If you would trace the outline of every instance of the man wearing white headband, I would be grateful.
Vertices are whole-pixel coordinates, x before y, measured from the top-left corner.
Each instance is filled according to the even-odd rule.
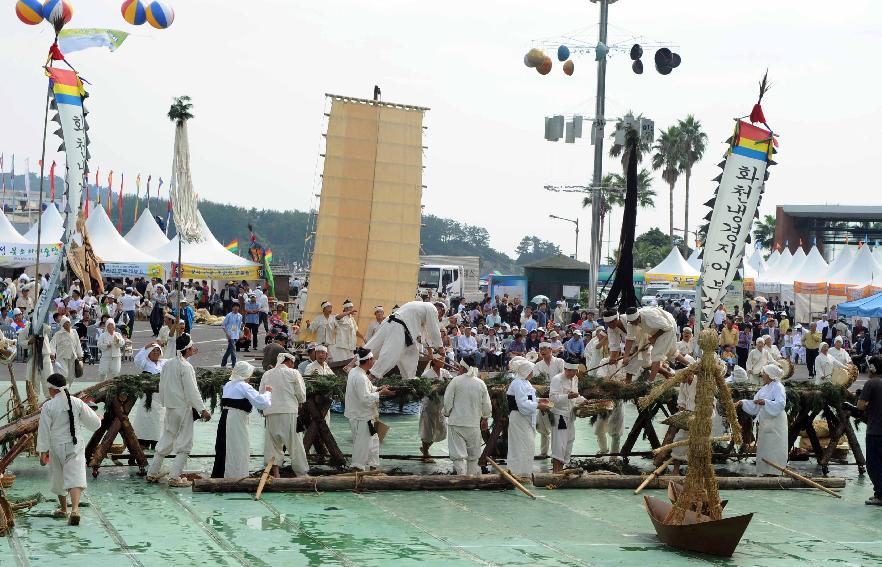
[[[608,346],[610,353],[610,359],[614,362],[619,360],[623,355],[622,350],[628,337],[628,332],[627,321],[624,315],[620,315],[616,309],[610,309],[603,312],[603,321],[607,328],[608,340]]]
[[[315,319],[311,321],[307,320],[306,325],[309,331],[315,334],[315,343],[328,346],[334,343],[334,337],[332,310],[332,305],[328,300],[321,303],[322,314],[317,315]]]
[[[261,393],[272,390],[273,394],[272,402],[269,408],[263,411],[266,420],[264,442],[264,464],[269,464],[271,457],[273,461],[271,473],[274,477],[279,478],[279,469],[284,458],[284,447],[288,448],[292,469],[298,477],[306,475],[309,469],[301,435],[297,430],[299,406],[307,400],[304,380],[295,367],[295,357],[289,353],[279,353],[275,368],[266,372],[262,377],[259,388]]]
[[[517,357],[510,360],[510,366],[515,376],[506,392],[509,412],[507,465],[512,474],[519,476],[528,476],[532,475],[535,451],[536,421],[540,411],[548,409],[548,400],[540,400],[529,379],[533,376],[534,364],[523,358]]]
[[[553,472],[559,473],[570,459],[576,435],[575,428],[575,410],[577,406],[588,401],[579,394],[577,373],[579,368],[579,357],[572,356],[563,362],[563,371],[557,374],[551,379],[549,397],[554,406],[548,411],[553,419],[551,438]]]
[[[606,332],[601,328],[597,328],[592,337],[585,345],[584,350],[584,354],[585,362],[589,375],[594,373],[596,368],[600,365],[606,351],[610,350],[609,338]],[[581,339],[581,336],[577,335],[580,331],[576,330],[573,337]]]
[[[769,364],[761,369],[763,384],[751,400],[739,400],[736,405],[740,406],[747,414],[755,416],[758,424],[756,447],[756,464],[757,476],[780,476],[780,471],[766,464],[763,459],[785,467],[788,459],[788,423],[786,411],[786,392],[780,381],[784,371],[776,364]]]
[[[676,340],[676,322],[673,315],[661,308],[651,306],[638,309],[629,308],[625,316],[631,331],[624,347],[624,361],[626,376],[626,383],[630,382],[633,375],[637,375],[648,363],[650,370],[648,380],[652,382],[660,371],[666,376],[671,375],[670,371],[662,367],[662,362],[666,360],[669,351],[674,347]]]
[[[359,364],[349,371],[345,395],[344,415],[350,422],[353,446],[351,464],[354,471],[375,470],[379,465],[379,440],[375,426],[378,414],[379,398],[392,395],[393,391],[384,385],[378,389],[371,381],[368,375],[375,363],[374,354],[368,348],[359,348],[355,352]]]
[[[159,393],[166,412],[163,429],[147,474],[146,481],[153,483],[158,482],[165,474],[160,470],[165,457],[174,452],[175,456],[169,475],[168,486],[173,487],[188,487],[192,485],[191,481],[180,476],[189,458],[193,442],[194,419],[210,420],[211,414],[204,406],[197,384],[195,370],[188,359],[199,351],[188,334],[183,334],[178,337],[175,345],[178,355],[164,364],[160,376]]]
[[[114,321],[109,318],[105,324],[105,331],[99,335],[97,342],[98,348],[101,354],[101,358],[99,364],[99,376],[101,380],[105,380],[115,378],[119,376],[121,371],[121,360],[126,340],[122,333],[117,330]]]
[[[330,358],[333,361],[344,361],[351,360],[355,349],[357,345],[357,340],[360,339],[364,342],[364,338],[358,329],[357,317],[358,311],[350,300],[347,299],[343,304],[343,312],[335,316],[331,319],[331,323],[333,331],[333,346],[331,347]]]
[[[762,369],[767,365],[774,363],[771,352],[765,348],[765,342],[764,337],[758,337],[755,342],[755,349],[750,352],[747,359],[746,368],[749,377],[754,384],[762,384]]]
[[[539,346],[539,360],[536,361],[533,372],[533,376],[542,382],[546,383],[550,382],[551,378],[564,372],[564,360],[560,358],[553,356],[553,351],[550,343],[546,342],[541,342]],[[549,455],[554,417],[550,412],[544,411],[539,413],[536,420],[536,429],[539,434],[540,440],[540,459],[547,459]]]
[[[764,350],[768,350],[772,360],[775,361],[779,360],[783,358],[780,351],[777,346],[773,344],[772,336],[768,335],[763,335],[763,339],[765,344]]]
[[[65,378],[59,374],[51,374],[48,379],[50,400],[43,405],[39,414],[36,451],[40,454],[40,463],[44,466],[49,465],[51,478],[51,491],[58,496],[59,508],[54,512],[55,517],[62,518],[68,516],[67,501],[67,493],[70,493],[72,504],[69,523],[74,526],[79,524],[79,503],[81,495],[86,487],[86,469],[85,450],[88,439],[83,433],[83,429],[94,431],[100,426],[100,418],[86,403],[70,394]]]
[[[822,341],[819,348],[819,353],[815,361],[816,377],[812,380],[816,384],[822,384],[826,382],[832,382],[833,373],[835,369],[840,368],[844,369],[848,366],[832,355],[828,343]]]
[[[383,322],[375,335],[365,344],[365,348],[370,350],[378,357],[370,373],[379,379],[395,366],[399,368],[401,376],[406,379],[415,378],[419,357],[419,342],[425,347],[430,358],[434,356],[434,350],[443,348],[440,327],[440,322],[444,315],[446,307],[442,302],[429,303],[420,301],[413,301],[407,303],[395,311]]]
[[[376,306],[374,309],[374,314],[375,320],[371,322],[365,335],[364,341],[366,342],[370,340],[376,333],[379,327],[385,318],[385,312],[383,306]]]
[[[72,327],[70,318],[63,316],[60,320],[61,328],[57,330],[53,336],[49,347],[54,354],[54,359],[60,368],[61,374],[65,376],[69,387],[72,385],[76,377],[75,368],[78,360],[81,364],[84,356],[79,336]]]
[[[155,448],[162,432],[165,414],[165,409],[162,404],[161,397],[157,392],[151,396],[151,402],[148,409],[146,393],[139,396],[130,414],[132,427],[142,447]],[[169,360],[163,357],[163,350],[161,346],[154,342],[148,344],[134,356],[134,366],[141,373],[147,372],[153,376],[160,376],[163,365]]]
[[[419,431],[421,442],[421,451],[424,463],[435,463],[428,452],[433,443],[442,441],[447,438],[447,424],[442,411],[443,401],[436,394],[422,397],[420,410]],[[445,359],[439,352],[435,358],[431,359],[422,373],[422,377],[442,383],[453,378],[452,374],[444,367]]]
[[[254,408],[266,411],[272,401],[272,386],[263,386],[260,394],[248,382],[254,372],[254,366],[245,361],[240,361],[235,364],[228,382],[223,387],[221,403],[221,415],[218,426],[215,445],[215,460],[211,475],[212,478],[244,478],[249,476],[250,462],[250,443],[249,428],[250,414]]]
[[[478,463],[482,450],[482,429],[487,430],[487,420],[492,414],[492,407],[486,383],[478,377],[475,367],[470,369],[453,378],[446,388],[443,401],[443,414],[447,416],[448,430],[448,450],[456,475],[480,476],[480,469]]]
[[[852,363],[851,355],[843,347],[843,338],[841,335],[837,335],[834,339],[833,346],[829,351],[829,355],[837,360],[844,365],[847,365]]]

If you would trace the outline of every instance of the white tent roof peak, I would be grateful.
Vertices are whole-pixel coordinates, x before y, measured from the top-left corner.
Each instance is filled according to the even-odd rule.
[[[882,267],[877,263],[873,257],[870,247],[865,245],[860,247],[852,259],[846,267],[839,271],[828,276],[828,283],[833,284],[844,284],[852,286],[881,285],[882,281]]]
[[[183,243],[181,250],[182,263],[201,266],[210,266],[233,267],[255,266],[256,264],[229,251],[215,239],[200,213],[199,218],[205,240],[197,243]],[[178,236],[175,236],[170,242],[153,252],[157,257],[166,262],[178,262]]]
[[[23,244],[29,243],[29,241],[22,236],[12,225],[4,213],[0,212],[0,242],[6,243]]]
[[[86,226],[91,243],[96,254],[104,263],[133,263],[138,264],[158,262],[157,258],[142,251],[132,245],[124,239],[113,225],[106,212],[102,207],[95,207],[91,212],[86,222]]]
[[[763,258],[759,248],[755,248],[752,254],[745,259],[745,266],[749,266],[757,275],[761,274],[767,270],[769,266]]]
[[[686,261],[690,266],[699,271],[701,271],[702,263],[702,259],[699,257],[701,253],[701,248],[694,248],[689,257]]]
[[[818,250],[817,246],[813,245],[799,269],[792,272],[791,276],[794,282],[813,283],[821,283],[826,281],[826,277],[828,270],[828,265]]]
[[[700,276],[700,271],[692,266],[685,260],[680,252],[678,247],[674,246],[664,260],[659,264],[646,272],[648,274],[670,275],[689,276],[696,277]]]
[[[829,264],[826,276],[826,281],[833,282],[830,278],[848,266],[853,259],[856,251],[854,246],[846,244],[836,255],[833,260]]]
[[[791,283],[792,280],[787,279],[787,272],[793,259],[793,256],[788,248],[785,248],[784,252],[780,253],[779,259],[764,272],[757,277],[755,281],[767,283]]]
[[[169,240],[165,235],[158,225],[155,219],[149,211],[145,209],[131,229],[126,233],[125,238],[132,246],[145,252],[150,253],[168,244]]]
[[[41,236],[40,240],[41,244],[59,243],[64,233],[64,221],[62,217],[54,203],[48,203],[41,216]],[[38,224],[36,223],[22,236],[29,242],[36,243],[38,232]]]

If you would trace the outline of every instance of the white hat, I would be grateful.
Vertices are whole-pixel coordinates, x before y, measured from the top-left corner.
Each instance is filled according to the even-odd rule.
[[[321,308],[323,309],[327,307],[331,307],[332,305],[329,301],[325,301],[321,303]]]
[[[842,345],[843,341],[842,336],[836,336],[834,339],[834,344],[838,343]]]
[[[575,335],[582,336],[582,331],[578,329],[577,329],[573,331],[574,336]]]
[[[317,344],[316,346],[315,344],[314,351],[317,352],[328,352],[328,350],[326,346]]]
[[[552,347],[551,343],[543,341],[544,342],[540,342],[539,347],[539,349],[548,348],[552,348]]]
[[[765,344],[765,337],[761,336],[757,338],[755,342],[756,345]]]
[[[604,313],[602,318],[604,323],[609,323],[618,319],[619,315],[616,310],[611,310]]]
[[[374,314],[384,312],[384,310],[383,306],[376,306],[374,309]]]
[[[626,320],[629,322],[633,322],[637,320],[640,316],[640,315],[639,311],[635,308],[630,308],[626,314]]]
[[[255,369],[254,366],[246,361],[238,361],[234,367],[230,377],[229,381],[233,382],[246,380],[252,376]]]
[[[354,305],[352,302],[352,301],[347,299],[342,305],[344,309],[354,307]]]
[[[21,315],[22,313],[21,309],[16,307],[13,311],[13,315]]]
[[[556,331],[552,331],[549,335],[550,338],[556,338],[560,337],[559,333]]]
[[[819,346],[819,350],[821,350],[826,347],[827,348],[829,348],[829,344],[826,342],[821,342]]]
[[[769,364],[762,367],[762,372],[766,375],[773,380],[778,380],[782,377],[784,372],[780,366],[776,364]]]
[[[519,377],[525,379],[529,378],[533,371],[534,371],[535,365],[524,358],[522,361],[518,361],[517,365],[515,366],[514,371]]]
[[[277,357],[276,366],[281,366],[285,359],[289,359],[296,364],[296,360],[295,356],[288,352],[280,352]]]

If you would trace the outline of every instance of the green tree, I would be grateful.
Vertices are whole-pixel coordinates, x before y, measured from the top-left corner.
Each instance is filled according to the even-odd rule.
[[[191,113],[192,107],[191,97],[184,95],[175,98],[173,103],[168,112],[168,118],[180,126],[195,116]]]
[[[630,118],[631,120],[638,121],[642,118],[645,118],[642,113],[635,116],[633,111],[629,110],[622,119],[618,120],[615,128],[609,137],[614,141],[610,147],[609,152],[609,157],[620,157],[622,165],[623,173],[626,172],[626,153],[623,145],[615,143],[615,137],[616,131],[622,127],[624,118]],[[643,158],[652,151],[652,144],[645,140],[641,139],[637,146],[637,152],[636,156],[638,165],[642,162]]]
[[[543,240],[536,236],[524,236],[521,240],[515,251],[517,255],[516,263],[522,266],[525,264],[552,256],[561,254],[560,247],[552,242]]]
[[[652,170],[662,170],[662,179],[670,186],[670,207],[669,211],[670,221],[669,235],[672,242],[674,238],[674,188],[680,172],[680,165],[682,161],[682,136],[680,130],[676,126],[672,126],[661,132],[654,147],[655,153],[652,158]]]
[[[683,254],[685,246],[681,237],[677,236],[672,239],[664,234],[659,228],[653,227],[648,231],[640,235],[635,239],[634,250],[634,268],[650,268],[659,264],[667,255],[675,244]]]
[[[755,221],[753,234],[755,242],[759,243],[763,247],[770,250],[773,249],[774,242],[776,218],[772,215],[765,215],[759,220]]]
[[[685,173],[685,198],[684,227],[684,237],[689,234],[690,181],[693,165],[702,158],[707,146],[707,134],[703,132],[701,122],[695,119],[690,113],[684,120],[679,120],[677,126],[681,134],[682,150],[680,169]]]

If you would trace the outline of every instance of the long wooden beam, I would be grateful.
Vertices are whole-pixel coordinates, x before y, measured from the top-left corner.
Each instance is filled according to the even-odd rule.
[[[475,489],[504,490],[510,489],[511,485],[501,475],[493,474],[475,477],[452,475],[373,476],[336,476],[280,478],[266,484],[263,492],[321,492],[344,491],[375,491],[452,490],[471,490]],[[194,492],[237,492],[254,493],[259,483],[259,477],[245,479],[203,479],[195,480],[192,488]]]
[[[578,477],[566,477],[562,475],[535,473],[533,477],[533,486],[542,487],[554,484],[558,489],[567,488],[599,488],[636,489],[646,478],[645,476],[629,475],[585,475]],[[718,487],[722,490],[744,489],[753,490],[761,490],[805,488],[803,483],[790,478],[780,477],[717,477]],[[644,488],[653,489],[666,489],[670,481],[682,482],[684,477],[676,476],[661,476],[652,481]],[[813,478],[812,480],[827,488],[844,488],[846,483],[845,479],[840,477]]]

